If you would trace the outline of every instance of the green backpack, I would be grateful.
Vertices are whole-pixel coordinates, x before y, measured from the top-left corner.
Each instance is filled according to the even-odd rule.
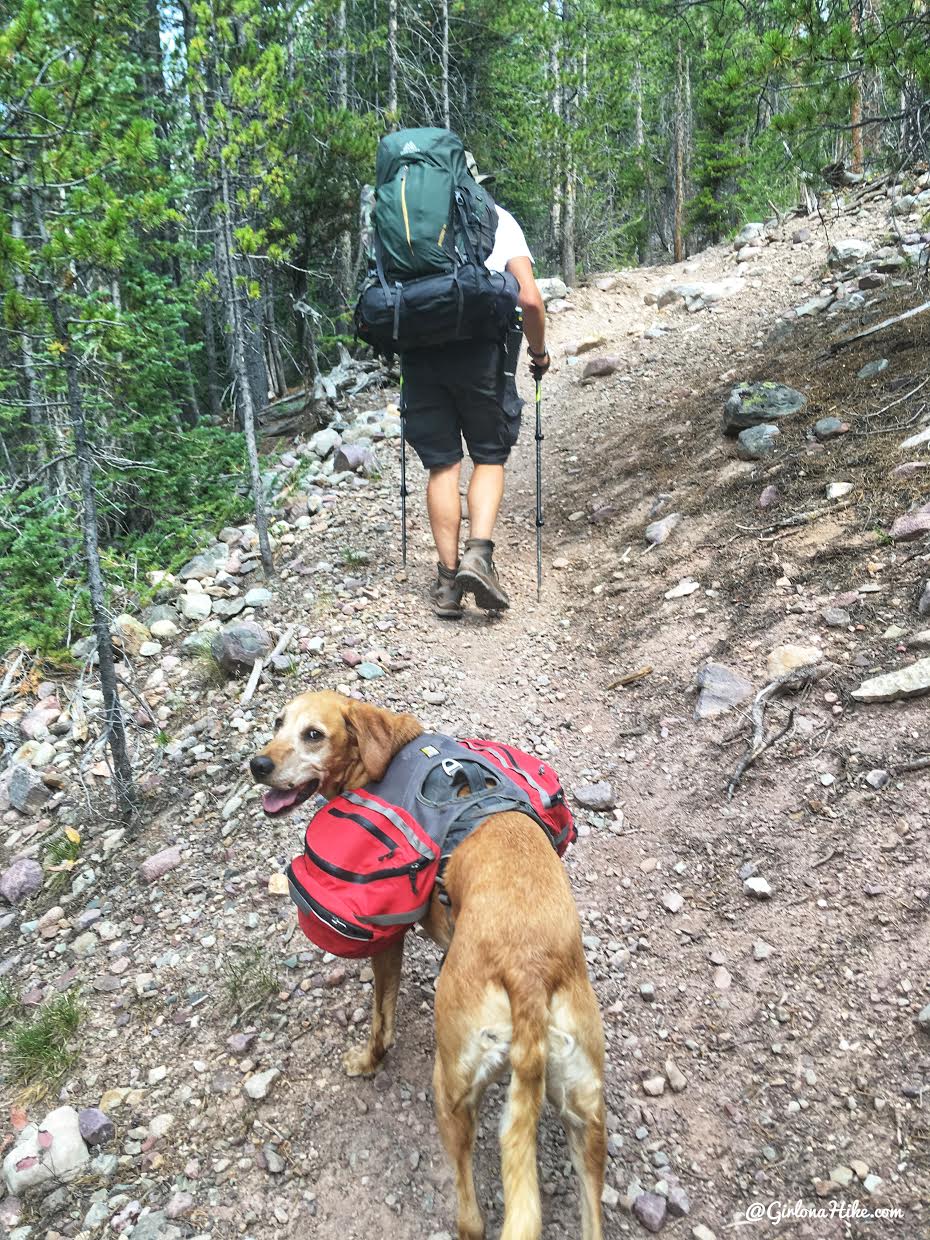
[[[492,196],[468,174],[463,145],[455,133],[439,128],[405,129],[382,138],[377,153],[373,235],[369,277],[361,291],[354,314],[356,335],[384,356],[466,340],[482,339],[503,341],[513,322],[520,287],[511,272],[490,272],[484,264],[494,246],[498,215]]]
[[[375,222],[377,246],[386,279],[392,283],[431,274],[446,273],[467,262],[483,264],[493,248],[498,216],[493,199],[468,173],[463,144],[456,134],[441,128],[405,129],[382,138],[377,152]]]

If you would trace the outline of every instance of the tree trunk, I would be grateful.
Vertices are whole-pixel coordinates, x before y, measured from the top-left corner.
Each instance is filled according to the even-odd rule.
[[[677,43],[675,101],[674,162],[674,209],[673,232],[674,262],[678,263],[684,260],[684,246],[682,232],[684,192],[685,127],[684,116],[684,61],[681,39]]]
[[[575,190],[574,114],[577,86],[577,65],[574,58],[564,53],[569,42],[563,35],[561,73],[570,77],[567,86],[563,76],[561,93],[563,132],[560,249],[560,264],[562,279],[569,288],[575,287],[576,279],[575,226]],[[572,15],[568,0],[562,0],[562,21],[564,30]]]
[[[387,106],[389,129],[396,130],[399,126],[398,112],[399,108],[398,93],[398,0],[388,0],[388,41],[387,45],[388,59],[388,95]]]
[[[551,195],[549,217],[549,247],[551,255],[561,257],[562,203],[562,169],[561,165],[562,145],[558,134],[550,152],[549,164],[551,180]],[[558,123],[562,116],[560,50],[558,38],[553,34],[549,52],[549,105],[552,116]],[[553,10],[551,1],[547,9],[551,15]]]
[[[336,18],[336,62],[337,66],[336,85],[336,101],[339,108],[347,112],[349,106],[348,89],[348,65],[346,0],[339,0]],[[352,264],[352,240],[351,231],[346,228],[339,233],[337,252],[337,278],[340,307],[342,311],[347,312],[351,303],[354,284]]]
[[[643,109],[643,84],[641,62],[637,59],[634,70],[632,85],[634,101],[634,139],[637,165],[641,186],[643,223],[638,242],[638,260],[641,265],[647,263],[651,225],[651,209],[649,189],[649,174],[646,160]]]
[[[851,135],[851,164],[853,173],[862,173],[864,163],[864,150],[862,120],[862,86],[861,75],[856,74],[851,79],[851,98],[850,113]],[[861,18],[859,0],[851,0],[850,17],[854,38],[858,41]]]
[[[451,129],[449,87],[449,0],[441,0],[441,21],[442,25],[441,42],[441,79],[442,101],[442,124],[446,129]]]
[[[240,307],[240,283],[232,231],[232,206],[228,170],[221,150],[219,154],[220,169],[221,215],[217,223],[217,257],[223,299],[226,303],[237,405],[246,444],[261,559],[267,578],[275,573],[268,532],[256,431],[257,414],[248,362],[247,330]]]
[[[222,419],[222,394],[224,385],[221,379],[216,346],[216,333],[212,297],[207,293],[203,298],[201,304],[203,323],[204,350],[207,373],[207,385],[209,406],[211,415],[214,419]]]
[[[98,521],[93,473],[93,463],[84,415],[83,396],[77,371],[77,361],[54,284],[50,279],[46,286],[46,301],[66,378],[68,410],[73,434],[82,502],[82,531],[93,625],[103,698],[107,740],[112,755],[117,806],[122,820],[128,822],[137,806],[121,704],[119,699],[105,589],[99,554]],[[37,223],[44,234],[41,218],[37,211]]]
[[[27,322],[21,335],[21,340],[28,412],[34,446],[37,471],[42,480],[43,489],[47,489],[52,480],[46,476],[45,468],[48,458],[46,447],[47,430],[43,409],[42,391],[36,371],[30,326]],[[22,215],[22,190],[15,181],[12,189],[11,234],[16,241],[23,241]],[[27,296],[25,275],[17,264],[14,268],[14,285],[19,296],[25,303]]]

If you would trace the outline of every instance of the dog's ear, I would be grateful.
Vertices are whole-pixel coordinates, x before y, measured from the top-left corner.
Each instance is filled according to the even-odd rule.
[[[422,732],[422,727],[412,715],[398,714],[364,703],[352,701],[348,706],[345,717],[348,730],[355,739],[361,762],[371,782],[382,780],[394,756],[403,746]]]

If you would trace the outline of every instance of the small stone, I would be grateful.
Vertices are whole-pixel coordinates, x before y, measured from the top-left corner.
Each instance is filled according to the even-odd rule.
[[[16,906],[29,898],[41,889],[43,881],[43,873],[41,865],[32,859],[19,858],[8,867],[0,878],[0,895],[9,904]]]
[[[849,612],[842,608],[836,607],[831,607],[823,610],[821,614],[825,624],[829,627],[834,628],[841,628],[848,627],[852,622]]]
[[[646,1078],[642,1081],[642,1088],[647,1095],[654,1097],[660,1096],[664,1093],[666,1081],[662,1075],[657,1074]]]
[[[686,1217],[690,1212],[690,1200],[684,1189],[679,1184],[671,1184],[665,1194],[668,1208],[668,1212],[671,1217],[679,1218]]]
[[[770,945],[763,940],[756,940],[753,945],[753,958],[757,961],[762,961],[768,958],[771,954],[772,949]]]
[[[178,634],[179,630],[178,626],[170,619],[165,618],[154,621],[151,626],[151,632],[154,637],[159,639],[166,638],[170,638]]]
[[[857,373],[857,378],[861,380],[869,380],[875,378],[886,370],[889,364],[888,359],[880,358],[865,364]]]
[[[772,894],[772,890],[769,883],[764,878],[757,876],[748,878],[744,882],[743,886],[745,893],[759,900],[768,900]]]
[[[930,1033],[930,1004],[927,1004],[918,1014],[916,1019],[919,1026]]]
[[[246,1095],[252,1100],[261,1100],[267,1097],[275,1080],[280,1076],[280,1069],[272,1068],[261,1073],[255,1074],[246,1081],[243,1088]]]
[[[697,591],[700,587],[700,583],[690,578],[685,578],[663,595],[666,600],[672,600],[689,596]]]
[[[176,1192],[169,1200],[165,1208],[166,1217],[172,1220],[185,1217],[193,1211],[195,1202],[193,1196],[188,1192]]]
[[[700,720],[715,718],[731,710],[749,698],[753,692],[753,687],[750,681],[734,670],[718,663],[708,663],[698,672],[697,683],[700,691],[694,714],[695,719]]]
[[[615,804],[615,796],[611,783],[604,781],[576,785],[573,789],[573,795],[576,802],[584,808],[595,811],[604,812],[611,810]]]
[[[178,607],[181,615],[190,620],[197,622],[207,619],[211,614],[213,602],[211,596],[204,593],[184,593],[179,600]]]
[[[582,372],[582,380],[609,376],[615,373],[622,365],[622,359],[614,355],[603,355],[590,359],[585,365]]]
[[[850,425],[835,417],[826,417],[818,420],[814,425],[813,431],[816,439],[820,442],[827,442],[849,433]]]
[[[640,996],[645,1002],[649,1003],[654,1002],[656,995],[655,986],[651,983],[645,982],[640,984],[639,989]]]
[[[842,1187],[847,1187],[852,1183],[854,1176],[852,1169],[848,1167],[840,1165],[832,1168],[829,1174],[829,1178],[833,1183]]]
[[[14,761],[10,768],[7,780],[7,795],[11,807],[21,813],[29,813],[40,808],[48,801],[52,794],[39,775],[26,764]]]
[[[876,1193],[883,1183],[882,1178],[874,1174],[869,1174],[862,1181],[864,1189],[871,1195]]]
[[[709,1228],[702,1224],[697,1224],[692,1229],[691,1235],[693,1240],[717,1240],[716,1234]]]
[[[80,1135],[87,1145],[92,1147],[106,1144],[113,1140],[115,1129],[112,1121],[100,1108],[84,1108],[78,1114],[78,1118]]]
[[[235,621],[225,626],[212,638],[211,647],[213,655],[224,671],[232,675],[250,670],[257,659],[265,659],[271,651],[272,645],[271,639],[262,627],[253,621]]]
[[[776,506],[780,501],[781,496],[777,487],[773,485],[769,485],[764,488],[759,497],[758,504],[759,508],[766,509]]]
[[[784,385],[766,381],[739,385],[734,387],[724,409],[723,426],[725,433],[736,436],[742,430],[763,424],[776,423],[803,410],[807,403],[807,398],[800,392]]]
[[[847,482],[835,482],[828,485],[826,491],[826,495],[829,500],[837,500],[843,498],[851,493],[854,488],[854,484]]]
[[[891,777],[887,770],[877,768],[869,771],[864,778],[866,783],[875,790],[880,790],[886,787],[890,783]]]
[[[687,1079],[670,1057],[665,1062],[664,1067],[665,1075],[672,1090],[677,1093],[684,1091],[687,1085]]]
[[[765,459],[773,454],[779,437],[781,433],[779,428],[773,424],[763,423],[758,425],[750,426],[739,432],[737,439],[737,456],[744,461],[756,461]]]
[[[256,587],[248,591],[244,598],[245,606],[253,608],[260,608],[273,601],[273,595],[271,591],[262,587]]]
[[[174,845],[160,851],[146,859],[140,868],[140,875],[146,883],[153,883],[169,872],[180,866],[182,859],[179,845]]]
[[[620,1200],[619,1192],[611,1185],[605,1183],[602,1189],[601,1200],[602,1204],[607,1208],[611,1210],[615,1209],[618,1205]]]
[[[647,542],[654,546],[659,546],[665,543],[671,534],[681,524],[682,518],[681,513],[673,512],[663,518],[652,523],[647,526],[644,535]]]
[[[386,675],[385,669],[378,664],[368,661],[363,661],[355,668],[356,674],[360,678],[366,680],[372,680],[380,678]]]
[[[823,653],[818,647],[788,644],[776,647],[769,655],[767,662],[767,669],[769,680],[773,681],[779,679],[795,669],[812,665],[821,661]]]
[[[646,1192],[637,1196],[633,1204],[633,1213],[647,1230],[652,1233],[658,1233],[661,1229],[665,1220],[667,1209],[667,1203],[665,1198],[655,1193]]]
[[[662,904],[669,912],[675,914],[679,912],[684,905],[684,899],[679,892],[668,891],[662,894]]]

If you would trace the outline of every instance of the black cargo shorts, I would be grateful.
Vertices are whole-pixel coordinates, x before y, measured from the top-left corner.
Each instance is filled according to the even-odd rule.
[[[426,469],[452,465],[463,459],[463,438],[474,464],[504,464],[519,435],[523,402],[518,396],[513,375],[508,375],[506,347],[497,341],[475,340],[447,344],[437,348],[408,351],[402,357],[403,389],[407,437]]]

